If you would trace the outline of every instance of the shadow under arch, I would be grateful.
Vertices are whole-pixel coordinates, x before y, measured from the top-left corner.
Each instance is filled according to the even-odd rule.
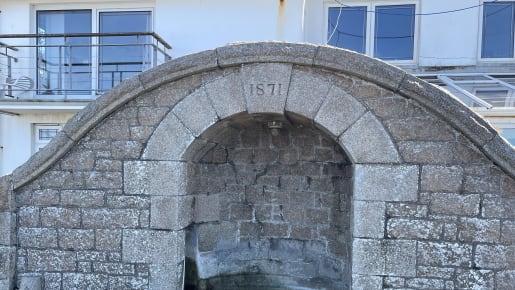
[[[303,118],[291,118],[270,114],[251,115],[243,113],[223,120],[212,126],[203,133],[203,139],[213,142],[208,150],[199,150],[194,142],[190,148],[197,148],[197,152],[187,152],[193,159],[188,164],[188,178],[187,193],[193,196],[192,221],[186,229],[185,248],[185,289],[296,289],[350,289],[351,277],[351,169],[350,162],[341,148],[332,138]]]

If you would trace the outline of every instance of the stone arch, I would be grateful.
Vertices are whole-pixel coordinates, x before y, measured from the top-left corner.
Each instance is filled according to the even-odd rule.
[[[224,120],[243,117],[262,124],[272,121],[312,125],[325,133],[343,148],[353,167],[353,179],[348,205],[352,198],[352,207],[345,222],[352,233],[348,233],[357,248],[361,246],[377,252],[381,265],[374,274],[379,275],[387,274],[386,265],[400,264],[403,271],[414,272],[415,243],[391,242],[386,245],[382,242],[384,229],[380,225],[385,219],[385,201],[413,201],[417,199],[419,171],[417,166],[403,164],[394,142],[377,117],[364,106],[361,101],[347,92],[353,84],[349,80],[286,63],[267,63],[245,64],[239,69],[233,69],[204,83],[196,90],[179,101],[163,119],[147,143],[137,167],[127,167],[128,173],[134,172],[136,187],[152,190],[154,184],[159,184],[153,195],[150,223],[151,228],[176,231],[184,236],[183,229],[192,223],[195,210],[192,199],[187,193],[189,173],[188,162],[199,159],[207,152],[221,143],[235,131],[233,127],[224,125]],[[368,274],[365,266],[361,267],[357,264],[353,269],[353,274],[359,276]],[[409,262],[399,263],[400,255],[399,249],[406,247]],[[152,176],[159,172],[168,172],[167,180],[155,180]],[[141,168],[146,171],[143,186],[141,178],[137,178]],[[342,283],[348,287],[351,279],[349,275]],[[372,238],[380,244],[369,245]],[[366,216],[369,222],[362,222]],[[350,253],[346,260],[351,260]]]
[[[448,94],[388,64],[348,51],[323,46],[283,43],[252,43],[231,45],[177,59],[124,82],[89,105],[70,120],[57,138],[25,164],[0,180],[1,191],[2,231],[10,232],[3,240],[2,254],[9,260],[5,264],[14,265],[13,257],[24,244],[16,244],[16,226],[17,204],[27,199],[31,207],[47,207],[36,198],[44,191],[48,178],[59,174],[63,164],[69,168],[74,155],[81,157],[81,142],[88,142],[89,134],[106,126],[106,120],[120,112],[132,116],[131,106],[155,98],[160,88],[191,78],[195,80],[186,93],[171,96],[162,119],[155,116],[152,136],[128,150],[131,155],[114,158],[119,167],[102,185],[115,181],[116,189],[127,197],[137,196],[149,201],[147,209],[116,211],[111,225],[121,222],[123,213],[141,213],[132,217],[130,226],[117,230],[120,234],[117,252],[112,256],[122,265],[148,267],[150,288],[163,288],[180,284],[185,253],[185,229],[191,222],[191,200],[188,194],[188,161],[195,160],[218,144],[216,138],[222,138],[231,131],[223,121],[245,113],[258,120],[285,120],[293,123],[306,122],[324,132],[342,147],[352,163],[352,261],[352,284],[357,288],[382,289],[384,276],[417,279],[417,248],[424,250],[423,255],[440,246],[422,242],[424,238],[412,237],[404,239],[387,238],[386,204],[416,204],[428,195],[421,196],[424,170],[448,173],[460,181],[464,174],[459,167],[434,165],[413,161],[407,162],[396,139],[379,114],[370,108],[367,98],[372,94],[380,98],[392,93],[398,99],[408,99],[440,120],[445,128],[450,128],[483,160],[483,153],[493,165],[499,186],[509,185],[501,190],[508,191],[514,175],[515,151],[501,139],[491,126]],[[60,272],[45,264],[41,269],[44,258],[51,262],[54,258],[68,261],[62,271],[74,272],[74,254],[62,249],[47,249],[37,244],[36,249],[22,259],[38,258],[27,271],[21,268],[19,278],[28,283],[35,282],[42,272]],[[499,249],[510,255],[512,247],[480,245],[474,254],[469,247],[453,240],[446,250],[450,256],[460,251],[487,265],[493,264],[480,258]],[[451,213],[443,205],[448,198],[472,204],[471,208],[460,209],[462,215],[475,215],[474,202],[479,203],[479,197],[458,195],[450,184],[447,192],[434,194],[443,215]],[[67,171],[68,178],[90,176],[86,181],[93,184],[98,172],[90,171],[88,162],[78,173]],[[68,210],[61,204],[52,202],[50,208],[43,209],[46,215],[66,213],[80,214],[79,209]],[[39,230],[37,221],[22,229],[25,238],[31,233],[58,233],[58,228]],[[111,208],[86,208],[90,218],[109,216]],[[67,277],[85,279],[90,276],[80,273],[66,273]],[[509,203],[500,198],[489,202],[508,208]],[[483,185],[469,185],[469,190],[481,192]],[[12,265],[7,276],[11,279],[16,274]],[[432,261],[431,252],[421,258]],[[85,235],[94,231],[89,229],[80,233]],[[433,135],[423,137],[431,141]],[[89,194],[102,195],[96,191]]]

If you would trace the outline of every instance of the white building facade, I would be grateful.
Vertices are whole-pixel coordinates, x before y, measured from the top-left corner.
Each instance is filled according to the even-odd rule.
[[[373,1],[315,0],[217,0],[93,1],[53,0],[1,0],[0,8],[0,175],[8,173],[25,161],[51,138],[71,116],[101,94],[123,80],[169,59],[235,42],[272,40],[336,45],[385,60],[452,92],[468,105],[491,121],[511,143],[515,144],[515,1],[451,0],[377,0]]]

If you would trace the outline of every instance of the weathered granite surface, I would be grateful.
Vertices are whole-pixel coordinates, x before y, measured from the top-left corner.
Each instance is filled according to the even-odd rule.
[[[447,93],[383,62],[347,51],[323,46],[274,42],[235,44],[177,59],[132,78],[99,98],[70,120],[56,139],[10,175],[0,178],[0,289],[95,289],[181,289],[183,280],[201,285],[235,287],[243,285],[297,287],[340,289],[508,289],[515,284],[515,149],[503,141],[489,124]],[[272,121],[283,126],[275,131],[267,127]]]

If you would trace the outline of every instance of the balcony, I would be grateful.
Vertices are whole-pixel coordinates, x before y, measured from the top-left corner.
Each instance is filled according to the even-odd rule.
[[[154,32],[140,33],[87,33],[65,34],[34,34],[0,35],[0,113],[13,114],[22,114],[28,111],[36,112],[43,111],[67,110],[72,111],[79,109],[98,96],[114,87],[123,80],[171,59],[168,53],[171,49],[170,45]]]

